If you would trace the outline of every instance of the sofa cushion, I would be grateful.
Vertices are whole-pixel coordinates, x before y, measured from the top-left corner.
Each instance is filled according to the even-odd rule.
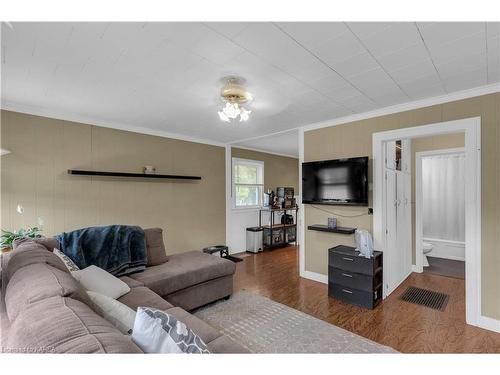
[[[16,248],[11,253],[4,271],[4,279],[3,281],[8,283],[13,274],[21,268],[34,264],[47,264],[64,272],[69,273],[69,272],[63,262],[55,255],[51,252],[47,251],[43,246],[31,241],[23,243]]]
[[[144,230],[146,243],[147,259],[147,266],[155,266],[164,263],[168,261],[164,244],[163,237],[163,232],[161,228],[149,228]]]
[[[133,288],[137,287],[144,286],[144,283],[141,282],[133,279],[128,276],[122,276],[118,278],[130,287],[128,288]]]
[[[88,291],[87,293],[90,298],[96,307],[100,316],[101,316],[111,323],[123,334],[129,334],[133,328],[136,312],[129,307],[115,299],[109,297],[99,293]]]
[[[149,267],[142,272],[130,275],[130,277],[143,283],[161,296],[166,296],[171,293],[206,281],[233,274],[235,270],[235,264],[231,261],[197,251],[175,254],[169,256],[169,261],[160,265]]]
[[[14,321],[21,311],[27,308],[27,306],[47,298],[57,296],[73,298],[93,307],[93,305],[85,291],[79,283],[69,273],[56,268],[48,264],[42,263],[28,265],[18,269],[11,278],[6,287],[5,294],[5,299],[6,311],[10,321]]]
[[[215,329],[197,317],[187,312],[179,307],[174,307],[165,311],[180,321],[184,323],[207,344],[222,335]]]
[[[120,302],[135,310],[140,306],[154,308],[162,310],[166,310],[174,307],[172,305],[150,289],[142,286],[133,288],[126,294],[117,299]]]
[[[31,304],[24,309],[10,327],[3,351],[8,352],[64,353],[138,353],[142,352],[131,340],[122,334],[107,321],[98,315],[86,305],[79,301],[69,298],[56,296]]]
[[[250,351],[245,347],[231,340],[229,337],[223,335],[208,343],[206,343],[211,353],[230,353],[237,354],[250,353]]]
[[[44,237],[40,238],[37,238],[33,241],[44,246],[47,250],[51,251],[55,248],[59,249],[59,243],[57,239],[53,237]]]
[[[86,290],[96,292],[110,297],[111,298],[116,299],[130,291],[130,289],[126,283],[105,270],[94,265],[90,265],[84,269],[72,272],[72,276],[80,282]]]

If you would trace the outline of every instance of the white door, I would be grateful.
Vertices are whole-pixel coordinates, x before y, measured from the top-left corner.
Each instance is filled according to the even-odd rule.
[[[384,253],[384,271],[387,281],[385,287],[387,295],[393,290],[396,283],[397,275],[396,270],[398,269],[399,263],[397,256],[394,255],[398,246],[397,243],[397,206],[396,202],[397,198],[396,171],[394,170],[386,169],[385,174],[386,187],[385,192],[385,209],[386,215],[385,228],[386,237]]]
[[[397,246],[396,251],[398,262],[398,266],[396,274],[396,283],[395,287],[405,280],[411,271],[411,224],[410,220],[411,210],[411,204],[410,197],[411,191],[409,188],[408,180],[412,177],[407,173],[396,171],[396,219],[397,223],[396,226]]]
[[[387,142],[386,151],[385,188],[385,213],[386,237],[384,253],[384,272],[386,276],[386,282],[385,289],[387,296],[404,281],[411,271],[411,167],[410,162],[407,157],[408,152],[401,152],[401,171],[395,169],[397,163],[393,156],[394,146],[395,142]],[[402,141],[403,149],[411,147],[409,141]]]

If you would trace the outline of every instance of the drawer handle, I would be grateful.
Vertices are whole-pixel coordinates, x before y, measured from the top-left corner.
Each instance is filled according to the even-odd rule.
[[[341,290],[346,293],[353,294],[353,292],[349,290],[343,289]]]
[[[341,259],[349,261],[353,261],[355,259],[352,258],[344,257]]]
[[[342,273],[343,276],[351,278],[354,277],[352,275],[344,273]]]

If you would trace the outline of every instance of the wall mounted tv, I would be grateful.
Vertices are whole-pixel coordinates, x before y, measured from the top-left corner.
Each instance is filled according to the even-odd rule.
[[[302,164],[302,203],[307,204],[358,205],[368,205],[368,157],[356,157],[352,158],[313,162],[307,162]]]

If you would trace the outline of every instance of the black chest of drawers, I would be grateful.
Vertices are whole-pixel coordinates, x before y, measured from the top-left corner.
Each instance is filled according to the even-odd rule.
[[[349,246],[340,245],[328,250],[328,295],[339,300],[366,308],[372,309],[382,300],[383,270],[383,253],[375,250],[373,258],[360,257],[358,252],[354,248]]]

